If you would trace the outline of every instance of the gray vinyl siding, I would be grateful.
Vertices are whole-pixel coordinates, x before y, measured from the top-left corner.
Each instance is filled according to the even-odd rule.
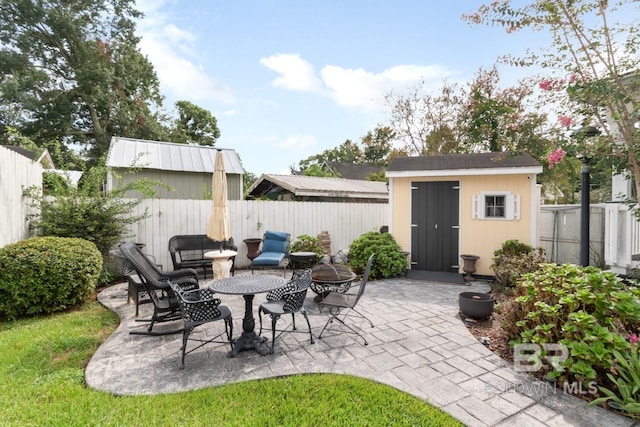
[[[176,191],[171,191],[164,188],[156,188],[157,196],[161,199],[187,199],[204,200],[211,199],[212,173],[182,172],[146,169],[137,171],[134,175],[128,175],[124,169],[115,169],[114,172],[120,177],[114,179],[114,184],[119,186],[124,183],[129,183],[136,179],[145,179],[156,180],[160,182],[164,185],[172,188]],[[242,200],[242,176],[235,174],[227,174],[228,200]],[[138,198],[142,198],[142,195],[136,191],[127,192],[127,197]]]

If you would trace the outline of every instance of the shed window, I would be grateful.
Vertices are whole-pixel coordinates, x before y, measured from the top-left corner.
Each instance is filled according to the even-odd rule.
[[[472,201],[472,219],[499,220],[520,220],[520,195],[514,195],[510,192],[492,191],[494,192],[483,192],[478,195],[474,195]]]
[[[484,218],[505,218],[505,195],[486,195],[485,197]]]

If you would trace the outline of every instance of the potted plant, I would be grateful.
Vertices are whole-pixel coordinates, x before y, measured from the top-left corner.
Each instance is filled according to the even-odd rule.
[[[322,256],[324,252],[319,238],[307,235],[299,235],[296,239],[289,247],[290,257],[297,268],[307,268],[315,265]],[[298,256],[294,256],[297,252]],[[315,257],[311,255],[315,253]]]

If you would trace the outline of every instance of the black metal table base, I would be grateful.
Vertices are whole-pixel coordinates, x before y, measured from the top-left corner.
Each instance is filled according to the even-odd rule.
[[[243,332],[240,338],[233,340],[232,345],[232,350],[228,353],[228,357],[235,357],[239,352],[243,351],[252,350],[256,351],[259,355],[265,355],[269,353],[269,349],[268,346],[263,345],[269,340],[265,337],[258,336],[255,332],[249,333]]]
[[[241,335],[238,339],[233,340],[232,346],[232,350],[228,353],[228,357],[235,357],[239,352],[249,350],[254,350],[261,355],[265,355],[269,353],[269,349],[262,345],[267,342],[267,338],[258,336],[255,332],[255,320],[253,316],[253,303],[254,295],[250,294],[243,296],[245,301],[245,315],[243,319],[243,331]]]
[[[255,294],[267,292],[280,288],[286,284],[286,279],[271,275],[241,275],[212,281],[208,287],[214,292],[233,295],[242,295],[245,302],[245,311],[242,323],[242,333],[239,338],[232,340],[232,348],[227,357],[234,357],[240,352],[248,350],[252,350],[261,355],[266,355],[270,353],[270,348],[265,345],[267,338],[259,336],[255,331],[255,319],[253,313],[253,302]]]

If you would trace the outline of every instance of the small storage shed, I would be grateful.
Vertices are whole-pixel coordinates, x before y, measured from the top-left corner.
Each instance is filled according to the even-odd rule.
[[[398,157],[393,159],[386,172],[389,183],[390,231],[403,250],[410,252],[411,269],[462,273],[461,253],[480,256],[476,264],[476,275],[493,275],[491,268],[493,253],[505,240],[514,239],[537,247],[540,189],[536,182],[536,175],[542,172],[542,166],[528,154],[510,155],[503,153],[475,153],[413,157]]]
[[[228,193],[228,200],[243,200],[243,169],[239,158],[235,150],[205,146],[164,142],[117,137],[113,136],[105,164],[112,169],[107,178],[107,189],[113,188],[118,180],[125,182],[145,178],[159,181],[175,190],[157,189],[161,199],[211,199],[211,189],[215,158],[218,150],[223,154],[227,179]],[[140,194],[130,194],[131,197],[140,197]]]

